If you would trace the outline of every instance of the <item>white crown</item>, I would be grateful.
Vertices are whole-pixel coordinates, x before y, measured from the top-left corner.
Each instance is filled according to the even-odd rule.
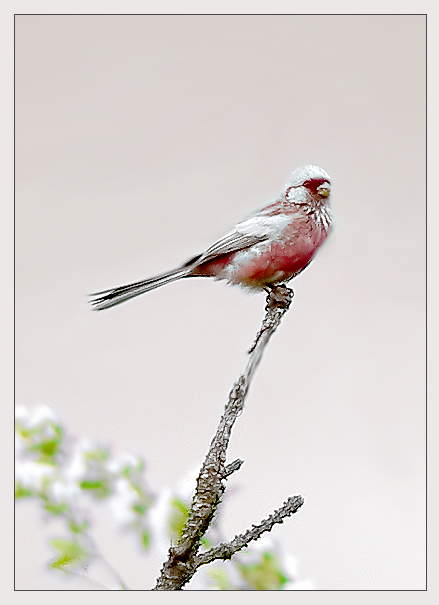
[[[330,178],[327,172],[323,169],[315,165],[308,165],[299,168],[291,173],[290,181],[286,185],[295,187],[300,186],[305,182],[309,180],[316,179],[323,179],[330,183]]]

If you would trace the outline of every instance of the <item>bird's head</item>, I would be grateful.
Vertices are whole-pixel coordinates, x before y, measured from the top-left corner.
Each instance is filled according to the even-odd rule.
[[[289,181],[286,185],[286,198],[299,204],[305,204],[319,202],[319,205],[328,205],[330,196],[331,188],[330,178],[327,172],[321,168],[315,165],[307,165],[296,170],[292,173]]]

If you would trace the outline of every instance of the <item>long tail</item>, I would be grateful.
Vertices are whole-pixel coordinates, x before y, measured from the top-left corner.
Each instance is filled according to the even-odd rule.
[[[92,299],[90,302],[94,310],[101,310],[109,308],[149,291],[171,282],[187,276],[189,272],[187,267],[180,267],[171,271],[152,278],[111,289],[91,294]]]

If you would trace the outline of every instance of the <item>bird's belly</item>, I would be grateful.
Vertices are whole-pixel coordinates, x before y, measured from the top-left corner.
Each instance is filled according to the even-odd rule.
[[[269,284],[281,283],[287,281],[306,267],[313,257],[320,243],[317,243],[310,238],[302,238],[290,243],[280,242],[263,243],[237,253],[229,262],[218,277],[222,277],[233,283],[255,288],[259,288]]]

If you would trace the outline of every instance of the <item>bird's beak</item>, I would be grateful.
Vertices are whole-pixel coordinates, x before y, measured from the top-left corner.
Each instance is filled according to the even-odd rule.
[[[329,183],[324,183],[318,187],[317,190],[318,194],[322,197],[327,198],[330,194],[330,187]]]

